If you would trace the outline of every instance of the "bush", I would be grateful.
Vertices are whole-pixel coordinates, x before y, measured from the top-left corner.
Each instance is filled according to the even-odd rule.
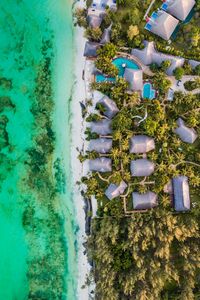
[[[173,71],[175,72],[173,72],[176,79],[176,80],[180,80],[184,74],[184,69],[180,67],[177,68]]]

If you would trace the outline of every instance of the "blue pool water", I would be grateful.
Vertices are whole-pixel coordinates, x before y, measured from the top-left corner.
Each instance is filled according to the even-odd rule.
[[[153,99],[155,98],[155,94],[156,92],[153,88],[152,90],[152,86],[151,83],[145,83],[143,87],[143,98],[152,100]]]
[[[118,76],[120,77],[124,77],[125,67],[123,67],[123,64],[125,64],[126,68],[135,69],[135,70],[139,69],[138,65],[133,61],[129,59],[121,57],[117,57],[119,58],[114,59],[112,63],[117,67],[119,71]],[[101,74],[97,75],[96,76],[96,82],[100,82],[109,81],[114,82],[115,80],[115,78],[109,77],[107,77]]]

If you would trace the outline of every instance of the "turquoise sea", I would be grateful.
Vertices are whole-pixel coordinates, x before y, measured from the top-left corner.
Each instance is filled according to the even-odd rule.
[[[0,129],[0,263],[0,300],[47,299],[68,299],[72,300],[76,299],[77,274],[76,263],[76,234],[77,228],[73,203],[70,176],[71,172],[69,159],[70,147],[70,103],[73,80],[73,31],[70,0],[0,0],[0,115],[1,120]],[[57,225],[53,232],[47,204],[49,200],[45,194],[39,194],[39,188],[30,187],[26,182],[31,182],[28,159],[28,150],[35,146],[35,142],[38,132],[45,130],[43,120],[35,118],[33,114],[37,72],[44,55],[43,42],[48,41],[45,51],[46,57],[51,57],[51,82],[54,106],[49,117],[52,122],[51,127],[55,137],[55,148],[49,166],[49,182],[55,186],[56,193],[51,196],[52,200],[51,213]],[[56,289],[61,291],[60,296],[48,294],[46,289],[53,290],[55,288],[48,283],[53,282],[63,277],[63,283]],[[23,226],[24,211],[28,208],[34,212],[34,218],[28,218],[28,229]],[[6,99],[10,100],[12,104],[1,108],[1,104]],[[58,266],[62,260],[62,275],[54,267]],[[53,262],[50,273],[46,265]],[[30,290],[34,290],[36,297],[30,295]],[[5,141],[1,140],[3,135]]]

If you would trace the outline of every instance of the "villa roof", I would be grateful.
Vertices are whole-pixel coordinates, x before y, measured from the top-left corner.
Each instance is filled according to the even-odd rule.
[[[105,108],[105,111],[102,113],[106,116],[111,119],[112,118],[119,112],[119,110],[115,102],[108,97],[109,96],[105,96],[99,100],[98,103],[102,104]]]
[[[155,207],[158,205],[157,200],[157,194],[153,193],[155,192],[148,191],[147,193],[141,194],[137,192],[133,192],[132,195],[133,207],[135,210],[139,210],[148,209]]]
[[[93,160],[89,160],[89,167],[90,171],[95,171],[104,173],[105,172],[111,172],[112,170],[112,160],[110,158],[100,157],[102,158],[97,158]]]
[[[127,188],[127,184],[123,181],[120,181],[122,182],[118,185],[111,183],[108,187],[105,192],[105,194],[109,200],[111,200],[115,198],[124,193],[125,189]]]
[[[188,63],[192,66],[193,70],[195,68],[199,65],[200,65],[200,62],[195,60],[188,60]]]
[[[109,43],[110,41],[110,34],[111,32],[110,27],[105,29],[104,30],[104,31],[102,35],[100,43],[103,44]]]
[[[131,172],[132,176],[136,177],[137,176],[141,177],[142,176],[149,176],[154,172],[155,164],[151,161],[147,159],[136,159],[131,161]]]
[[[155,34],[166,40],[169,40],[172,34],[177,26],[179,22],[178,20],[169,14],[164,11],[161,11],[161,10],[157,12],[157,18],[152,20],[151,18],[149,21],[149,25],[150,23],[151,27],[150,31]]]
[[[190,197],[189,190],[188,177],[184,176],[179,176],[174,178],[173,178],[172,182],[173,182],[174,203],[174,207],[176,211],[186,211],[190,209]]]
[[[97,55],[97,51],[100,47],[100,44],[98,43],[90,42],[88,41],[85,43],[84,56],[89,57],[96,57]]]
[[[150,151],[156,148],[155,147],[154,139],[148,136],[144,135],[134,135],[130,140],[130,153],[145,153]]]
[[[160,52],[159,52],[155,49],[154,42],[149,42],[145,41],[145,48],[141,50],[139,49],[132,49],[131,53],[142,61],[144,65],[149,65],[153,63],[160,65],[165,61],[168,60],[172,63],[166,71],[167,74],[169,75],[173,75],[173,71],[178,67],[182,67],[184,63],[185,59],[181,57],[175,56],[174,56]]]
[[[174,130],[176,134],[178,134],[181,140],[184,142],[191,144],[196,140],[198,136],[196,131],[192,128],[187,127],[184,122],[180,117],[177,121],[177,125],[180,126]]]
[[[96,15],[91,15],[93,14],[89,15],[88,14],[87,19],[88,23],[90,27],[95,28],[100,27],[100,26],[102,22],[102,17],[99,15],[100,16]]]
[[[128,68],[126,68],[124,74],[124,78],[129,84],[129,88],[132,90],[137,91],[141,91],[143,88],[143,74],[142,70],[136,70]]]
[[[167,6],[166,11],[170,13],[172,15],[180,20],[184,21],[187,17],[190,12],[194,6],[195,4],[195,0],[168,0],[167,2]]]
[[[144,44],[145,44],[145,48],[143,49],[138,49],[136,48],[131,50],[131,54],[135,56],[143,62],[143,64],[148,65],[150,65],[152,62],[152,54],[153,54],[155,50],[154,46],[154,42],[149,42],[145,41]]]
[[[109,153],[112,147],[112,139],[100,138],[98,139],[94,139],[90,140],[89,147],[89,151],[97,151],[95,152],[106,154],[104,153]]]
[[[111,125],[111,121],[109,120],[104,119],[104,120],[99,121],[95,122],[91,122],[90,124],[90,128],[93,133],[96,133],[100,135],[107,135],[112,133]]]

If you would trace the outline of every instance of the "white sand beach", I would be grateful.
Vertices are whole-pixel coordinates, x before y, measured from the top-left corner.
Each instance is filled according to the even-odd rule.
[[[89,272],[90,268],[85,251],[83,244],[86,240],[85,225],[84,199],[81,195],[80,189],[76,182],[80,180],[83,175],[83,168],[82,164],[78,161],[78,153],[77,149],[81,150],[84,146],[84,127],[80,102],[84,103],[86,98],[86,94],[85,83],[82,77],[83,71],[85,67],[85,59],[83,55],[86,40],[84,37],[84,31],[82,28],[76,27],[74,37],[75,35],[75,51],[74,55],[75,59],[75,64],[74,72],[75,80],[73,90],[71,109],[72,116],[71,119],[71,159],[72,177],[74,196],[73,198],[75,202],[74,204],[76,209],[77,218],[77,222],[79,227],[78,238],[78,300],[85,300],[89,299],[89,287],[82,288],[85,283],[86,277]],[[79,1],[77,5],[82,6],[84,5],[84,1]]]

